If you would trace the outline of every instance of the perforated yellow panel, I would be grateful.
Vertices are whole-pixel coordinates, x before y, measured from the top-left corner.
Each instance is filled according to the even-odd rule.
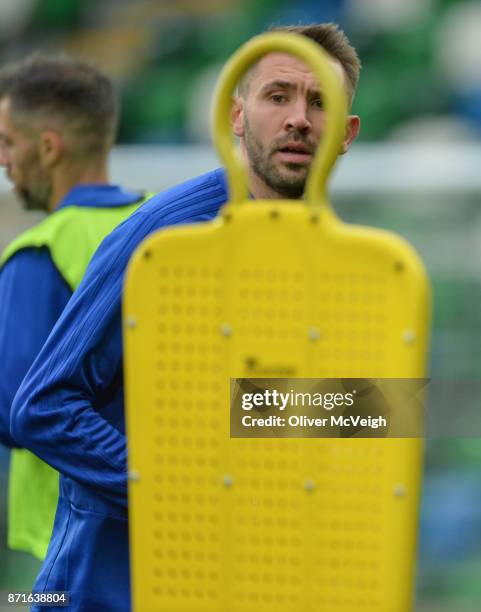
[[[124,300],[126,392],[130,479],[129,495],[133,600],[135,612],[407,612],[411,610],[422,443],[411,439],[230,439],[229,391],[231,377],[347,377],[423,378],[427,339],[428,291],[424,269],[412,249],[398,237],[376,230],[346,226],[325,211],[320,215],[301,202],[258,201],[227,207],[215,222],[167,229],[147,239],[134,256],[128,271]]]
[[[339,228],[332,234],[312,222],[303,204],[280,204],[273,219],[273,203],[258,203],[250,208],[241,207],[225,221],[167,230],[146,241],[131,266],[126,294],[126,334],[129,446],[131,467],[141,478],[130,487],[133,521],[134,589],[138,610],[273,612],[321,610],[364,611],[408,611],[411,594],[419,481],[420,441],[411,440],[246,440],[229,438],[229,378],[252,376],[253,362],[268,376],[313,377],[422,377],[426,343],[427,293],[420,265],[409,248],[394,237],[365,229]]]

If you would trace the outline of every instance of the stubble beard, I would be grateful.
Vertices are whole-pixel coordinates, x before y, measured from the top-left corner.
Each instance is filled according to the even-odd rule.
[[[298,199],[303,196],[309,168],[298,164],[284,164],[285,168],[291,171],[284,174],[280,168],[276,166],[273,157],[278,148],[277,144],[273,145],[269,150],[257,139],[253,132],[246,117],[244,120],[244,141],[251,169],[268,187],[281,196],[290,199]],[[290,137],[294,140],[305,140],[293,132]]]
[[[22,204],[23,210],[34,211],[40,211],[47,212],[49,208],[50,195],[50,191],[46,195],[35,193],[33,193],[26,189],[21,189],[16,191]]]
[[[52,184],[50,178],[42,172],[38,164],[38,160],[33,158],[29,161],[30,173],[33,169],[33,174],[28,182],[28,186],[19,187],[15,187],[15,191],[21,202],[24,209],[30,211],[39,211],[48,212],[52,190]]]

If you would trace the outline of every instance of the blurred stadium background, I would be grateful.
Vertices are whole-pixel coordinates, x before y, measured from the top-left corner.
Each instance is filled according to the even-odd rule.
[[[332,199],[340,216],[347,221],[384,227],[400,233],[413,243],[427,264],[434,290],[434,319],[430,377],[460,381],[481,379],[481,3],[467,0],[187,0],[1,0],[0,5],[0,62],[19,59],[32,50],[63,51],[94,61],[114,77],[122,97],[123,111],[112,167],[113,179],[130,187],[159,190],[219,164],[209,141],[209,106],[213,85],[224,60],[243,42],[271,24],[335,21],[340,23],[360,53],[364,69],[353,111],[362,117],[361,139],[340,163],[333,182]],[[421,612],[464,612],[481,609],[481,439],[431,439],[427,445],[418,570],[416,611]],[[7,451],[0,450],[0,590],[29,589],[39,565],[30,557],[5,550]],[[38,215],[22,213],[3,174],[0,178],[0,248],[21,230],[37,222]]]

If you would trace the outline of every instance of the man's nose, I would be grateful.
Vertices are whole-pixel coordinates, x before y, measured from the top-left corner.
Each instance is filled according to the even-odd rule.
[[[296,129],[305,131],[311,127],[311,124],[308,117],[308,108],[306,102],[302,100],[297,100],[291,104],[289,108],[289,112],[286,118],[285,124],[286,130]]]

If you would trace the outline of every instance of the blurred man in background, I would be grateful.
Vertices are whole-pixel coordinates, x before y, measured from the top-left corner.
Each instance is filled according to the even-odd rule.
[[[107,238],[94,258],[84,279],[21,387],[14,404],[11,424],[13,436],[61,472],[59,508],[47,557],[34,588],[38,591],[70,590],[70,611],[93,610],[127,612],[130,608],[127,514],[127,457],[124,418],[121,322],[121,297],[124,272],[132,253],[144,238],[154,231],[170,225],[205,221],[213,218],[228,198],[224,171],[218,169],[167,191],[154,198]],[[233,130],[239,137],[249,171],[249,188],[254,198],[301,197],[312,158],[323,129],[324,115],[321,91],[310,70],[301,61],[282,53],[273,53],[262,58],[241,82],[240,95],[233,106]],[[352,102],[361,66],[356,53],[343,33],[332,23],[288,29],[313,39],[328,52]],[[350,115],[347,122],[343,152],[347,150],[359,131],[359,117]]]
[[[26,209],[43,211],[48,214],[44,221],[19,236],[7,247],[0,260],[0,351],[2,366],[0,370],[0,442],[12,448],[9,487],[8,543],[11,548],[29,552],[42,560],[45,556],[51,533],[58,496],[58,473],[21,446],[10,433],[11,407],[15,393],[79,282],[93,253],[105,235],[137,208],[144,195],[109,184],[107,167],[108,155],[114,141],[118,115],[117,100],[110,80],[91,65],[61,57],[33,56],[17,64],[6,66],[0,72],[0,164],[4,167],[17,195]]]

